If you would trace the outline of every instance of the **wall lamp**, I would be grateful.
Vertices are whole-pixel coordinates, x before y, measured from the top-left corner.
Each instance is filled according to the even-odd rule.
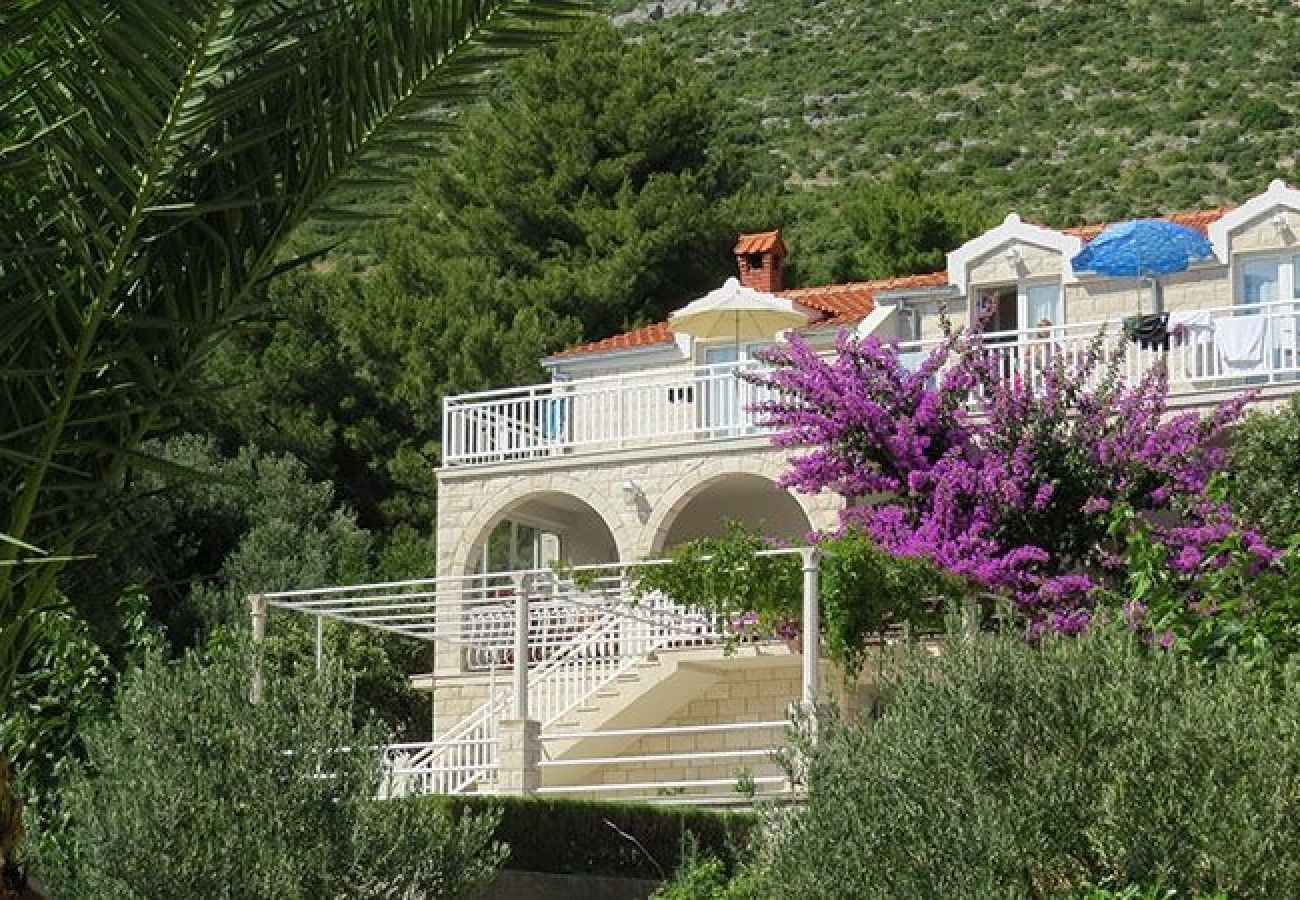
[[[634,505],[645,498],[645,493],[641,484],[635,480],[629,479],[622,484],[621,489],[625,502],[630,505]]]

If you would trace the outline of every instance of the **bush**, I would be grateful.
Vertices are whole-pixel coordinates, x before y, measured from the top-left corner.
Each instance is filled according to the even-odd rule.
[[[350,680],[338,671],[270,679],[266,701],[254,707],[247,699],[250,659],[245,652],[218,645],[207,655],[192,653],[176,664],[153,654],[122,686],[113,718],[86,736],[87,763],[68,774],[62,796],[67,825],[38,837],[33,868],[58,897],[129,898],[425,898],[462,895],[487,880],[504,853],[491,839],[494,815],[452,816],[410,800],[378,801],[383,733],[373,726],[355,726]]]
[[[744,847],[757,820],[752,814],[719,812],[690,808],[558,799],[462,797],[427,797],[422,802],[454,811],[457,816],[489,809],[499,810],[500,818],[493,837],[510,848],[509,867],[515,870],[560,874],[582,874],[632,878],[657,879],[679,867],[697,852],[716,861],[723,872],[731,872],[738,864],[738,850]]]
[[[1300,397],[1293,396],[1286,406],[1273,412],[1252,411],[1233,433],[1229,456],[1228,481],[1230,499],[1246,521],[1251,522],[1276,544],[1285,546],[1300,530]]]
[[[1234,898],[1293,896],[1300,875],[1300,694],[1292,669],[1278,679],[1227,663],[1214,671],[1198,667],[1180,656],[1151,650],[1121,631],[1104,630],[1082,638],[1027,645],[1020,635],[955,636],[937,661],[917,652],[886,678],[887,706],[876,722],[828,726],[809,766],[809,802],[771,832],[776,836],[756,850],[759,897],[943,897],[950,898],[1076,896],[1090,885],[1156,885],[1179,896],[1225,893]]]

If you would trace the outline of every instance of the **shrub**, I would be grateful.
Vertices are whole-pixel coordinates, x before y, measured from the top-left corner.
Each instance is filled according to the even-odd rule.
[[[68,774],[62,796],[68,824],[37,839],[35,868],[39,876],[59,897],[130,898],[419,898],[461,895],[487,880],[503,853],[490,839],[496,818],[487,814],[454,818],[439,810],[408,800],[378,801],[383,733],[373,725],[354,726],[350,681],[340,670],[271,679],[267,700],[256,707],[247,701],[249,658],[245,652],[218,645],[205,655],[194,653],[173,664],[154,654],[123,684],[113,718],[86,736],[87,763]]]
[[[1253,523],[1269,538],[1280,545],[1290,541],[1300,526],[1300,397],[1293,397],[1285,407],[1268,413],[1253,410],[1234,431],[1228,461],[1229,497],[1244,519]]]
[[[1274,680],[1240,666],[1196,667],[1180,655],[1151,651],[1122,630],[1106,628],[1074,640],[1052,639],[1036,646],[1007,634],[955,637],[938,660],[914,653],[885,679],[889,702],[876,722],[827,726],[810,762],[808,804],[780,823],[765,846],[757,848],[759,896],[777,898],[942,896],[948,898],[1075,896],[1089,885],[1158,885],[1185,897],[1222,892],[1234,898],[1292,896],[1300,875],[1300,695],[1293,676]]]
[[[632,878],[656,879],[675,870],[696,853],[715,861],[724,874],[733,870],[757,820],[752,814],[719,812],[693,808],[563,799],[463,797],[426,797],[422,802],[453,811],[458,816],[476,811],[499,810],[500,817],[493,837],[510,848],[509,868],[517,870],[559,874],[582,874]]]

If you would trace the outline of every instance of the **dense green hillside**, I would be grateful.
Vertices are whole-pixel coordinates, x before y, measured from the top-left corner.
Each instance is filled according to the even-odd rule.
[[[1010,208],[1055,222],[1073,222],[1238,201],[1264,188],[1270,178],[1291,176],[1300,131],[1295,86],[1300,73],[1300,18],[1288,0],[1062,2],[1056,0],[730,0],[612,0],[614,19],[631,35],[653,34],[715,76],[724,97],[727,127],[757,131],[794,185],[830,185],[885,172],[900,161],[913,161],[939,178],[941,188],[968,191],[1000,215]]]

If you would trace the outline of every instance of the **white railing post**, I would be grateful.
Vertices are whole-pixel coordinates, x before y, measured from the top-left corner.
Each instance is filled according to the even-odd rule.
[[[260,593],[249,597],[253,643],[253,667],[249,697],[251,703],[258,704],[262,701],[264,694],[264,675],[263,660],[268,608],[266,597]]]
[[[802,686],[801,699],[810,717],[818,700],[820,680],[819,669],[820,644],[819,573],[821,552],[817,547],[801,549],[803,582],[802,614]]]
[[[521,576],[516,579],[515,637],[514,648],[514,683],[513,718],[517,720],[526,720],[529,713],[528,690],[529,638],[530,629],[529,594],[531,583],[529,576]]]

